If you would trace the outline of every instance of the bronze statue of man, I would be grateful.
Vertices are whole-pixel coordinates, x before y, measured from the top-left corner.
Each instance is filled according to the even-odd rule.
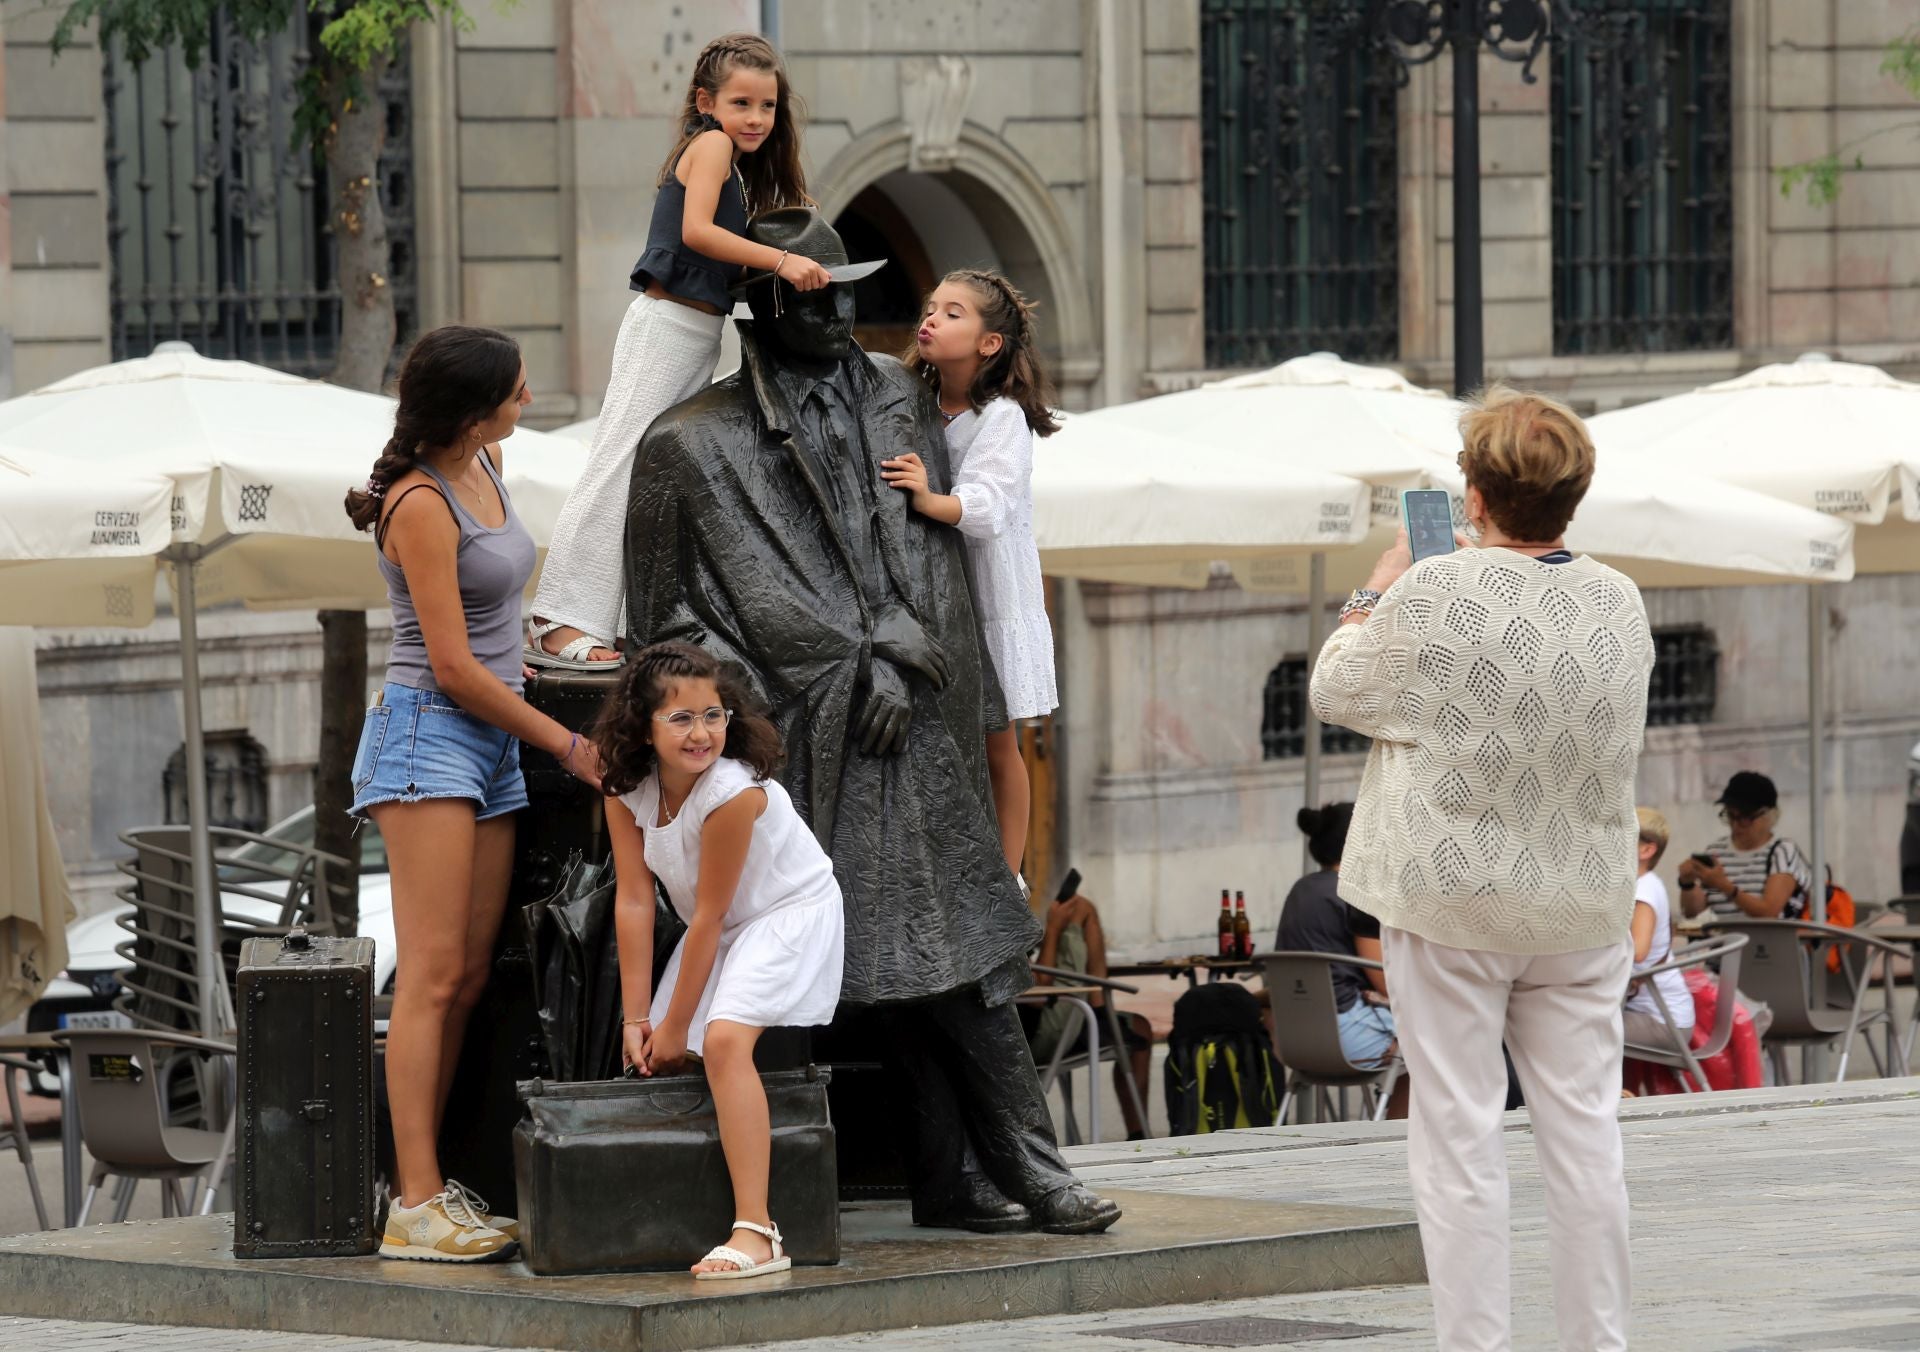
[[[880,1008],[906,1048],[908,1160],[917,1223],[985,1230],[1102,1231],[1120,1210],[1079,1185],[1061,1158],[1012,998],[1030,983],[1027,955],[1040,930],[1002,853],[985,766],[984,731],[1006,725],[997,684],[985,659],[958,533],[918,516],[880,479],[880,461],[916,450],[938,492],[950,482],[944,435],[931,389],[892,358],[869,355],[852,342],[853,294],[844,283],[801,294],[766,274],[741,284],[755,319],[741,325],[742,369],[660,416],[641,441],[633,475],[627,541],[632,642],[690,639],[743,667],[770,708],[787,745],[784,784],[833,861],[847,910],[844,1005]],[[850,281],[843,242],[813,209],[786,209],[763,214],[748,228],[751,239],[815,258]]]

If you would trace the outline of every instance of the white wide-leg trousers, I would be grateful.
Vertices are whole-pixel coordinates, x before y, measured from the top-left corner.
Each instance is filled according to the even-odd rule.
[[[714,374],[724,320],[670,300],[639,295],[631,303],[616,341],[610,378],[586,466],[567,497],[555,526],[531,612],[538,618],[577,629],[605,644],[625,637],[625,529],[632,469],[639,441],[659,414],[704,389]]]
[[[1630,1305],[1628,1206],[1619,1122],[1623,998],[1632,960],[1627,943],[1557,955],[1524,956],[1446,947],[1400,929],[1383,930],[1385,965],[1399,1039],[1411,1082],[1409,1161],[1441,1352],[1510,1352],[1511,1293],[1508,1171],[1502,1117],[1507,1088],[1502,1037],[1515,1060],[1531,1120],[1545,1196],[1553,1289],[1561,1352],[1625,1352]]]

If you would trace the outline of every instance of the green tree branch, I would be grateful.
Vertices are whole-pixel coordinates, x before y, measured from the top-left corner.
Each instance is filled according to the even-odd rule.
[[[1789,199],[1803,191],[1807,204],[1820,209],[1829,206],[1840,196],[1846,174],[1866,167],[1859,148],[1880,137],[1900,131],[1920,133],[1920,117],[1910,122],[1892,125],[1854,139],[1819,156],[1775,169],[1782,197]],[[1920,28],[1915,28],[1887,45],[1879,73],[1896,78],[1913,97],[1920,98]]]

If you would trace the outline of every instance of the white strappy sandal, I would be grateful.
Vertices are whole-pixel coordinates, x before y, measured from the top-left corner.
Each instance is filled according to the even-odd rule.
[[[785,1252],[777,1225],[764,1226],[750,1221],[737,1219],[733,1223],[734,1230],[747,1230],[768,1238],[772,1247],[772,1258],[757,1265],[750,1256],[725,1244],[715,1246],[701,1262],[727,1262],[735,1265],[734,1270],[697,1272],[693,1274],[696,1280],[734,1280],[758,1277],[786,1271],[791,1268],[791,1261]]]
[[[529,619],[527,623],[527,637],[523,650],[523,659],[527,665],[557,670],[592,672],[614,670],[621,666],[623,658],[591,660],[585,656],[596,648],[614,648],[614,644],[584,634],[566,643],[558,653],[548,653],[542,640],[549,634],[570,626],[554,622],[542,622]]]

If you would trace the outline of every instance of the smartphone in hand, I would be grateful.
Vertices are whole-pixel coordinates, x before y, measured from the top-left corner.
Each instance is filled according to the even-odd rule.
[[[1403,518],[1405,522],[1413,563],[1452,552],[1456,546],[1450,495],[1446,491],[1438,489],[1413,489],[1402,492]]]
[[[1081,877],[1079,870],[1070,868],[1062,881],[1061,885],[1054,899],[1056,903],[1063,903],[1070,900],[1078,893]]]

